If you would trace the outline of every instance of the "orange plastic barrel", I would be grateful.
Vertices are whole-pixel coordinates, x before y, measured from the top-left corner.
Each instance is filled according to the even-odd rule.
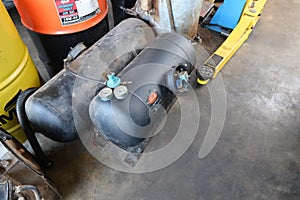
[[[61,70],[63,65],[63,60],[67,55],[71,47],[74,47],[77,43],[82,42],[89,47],[108,32],[108,24],[107,20],[108,6],[105,0],[14,0],[15,5],[20,15],[22,24],[27,28],[33,40],[42,61],[49,67],[48,72],[53,75]]]
[[[61,34],[68,34],[77,32],[85,30],[97,24],[104,19],[107,14],[108,8],[106,0],[38,0],[13,0],[16,6],[21,17],[22,24],[30,30],[40,33],[45,34],[50,34],[54,35]]]
[[[0,127],[3,128],[18,139],[20,142],[24,142],[26,138],[20,125],[18,122],[16,114],[16,101],[21,91],[33,87],[40,87],[40,82],[38,73],[26,47],[19,35],[13,23],[2,2],[0,2],[0,98]]]

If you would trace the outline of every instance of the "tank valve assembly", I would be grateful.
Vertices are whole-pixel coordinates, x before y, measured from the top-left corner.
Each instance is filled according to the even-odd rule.
[[[106,84],[109,88],[113,88],[113,89],[119,86],[120,84],[121,86],[121,79],[119,77],[115,76],[115,73],[111,73],[107,75],[108,79],[106,83]]]
[[[109,73],[107,76],[107,80],[105,83],[107,87],[103,88],[99,93],[99,96],[101,100],[105,102],[108,101],[112,100],[114,96],[117,100],[122,100],[126,98],[128,94],[128,89],[126,85],[128,85],[133,82],[129,81],[126,81],[122,82],[120,78],[113,73]]]
[[[192,71],[188,69],[188,65],[186,64],[180,64],[176,67],[173,67],[169,72],[167,76],[167,86],[175,93],[180,93],[187,92],[190,78],[190,71]]]

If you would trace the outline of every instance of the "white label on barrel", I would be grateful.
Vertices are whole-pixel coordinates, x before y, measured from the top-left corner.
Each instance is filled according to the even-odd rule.
[[[95,13],[99,8],[98,1],[96,0],[77,0],[79,1],[75,1],[77,7],[78,13],[80,18],[83,17],[90,15],[91,13]]]
[[[61,20],[63,26],[68,25],[74,24],[86,21],[87,20],[92,18],[97,15],[100,11],[98,0],[55,0],[56,5],[59,16]]]

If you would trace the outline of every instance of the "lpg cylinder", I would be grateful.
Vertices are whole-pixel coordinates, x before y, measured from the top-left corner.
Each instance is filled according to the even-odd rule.
[[[78,42],[83,42],[88,48],[108,31],[108,26],[107,17],[108,8],[106,0],[45,0],[41,1],[31,0],[13,0],[20,15],[22,24],[27,28],[32,39],[38,51],[40,59],[46,64],[47,70],[50,76],[54,75],[62,69],[63,65],[63,59],[65,59],[71,47],[75,46]]]
[[[25,136],[22,129],[17,120],[15,104],[18,96],[21,91],[32,87],[36,87],[40,86],[40,82],[39,77],[33,62],[28,52],[28,50],[21,39],[11,19],[4,6],[1,1],[0,6],[0,98],[0,126],[14,136],[21,142],[25,141]]]
[[[193,45],[184,37],[178,34],[170,32],[159,35],[150,45],[146,48],[123,70],[119,73],[117,77],[113,74],[108,75],[107,87],[100,91],[98,95],[91,101],[89,108],[90,118],[95,126],[109,141],[126,150],[134,147],[140,144],[146,139],[155,135],[162,124],[164,118],[176,99],[175,93],[179,92],[180,87],[174,77],[187,80],[196,63],[196,57]],[[122,85],[118,86],[118,79],[125,82],[130,83],[126,86]],[[110,90],[113,91],[114,97],[111,94]],[[177,73],[179,76],[172,76]]]

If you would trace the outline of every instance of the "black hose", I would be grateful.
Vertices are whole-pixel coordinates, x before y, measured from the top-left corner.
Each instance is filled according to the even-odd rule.
[[[37,160],[37,161],[41,166],[45,167],[49,167],[53,164],[52,163],[45,154],[42,149],[35,135],[35,132],[30,125],[30,123],[25,112],[25,103],[28,98],[38,89],[36,88],[31,88],[24,91],[22,91],[17,100],[16,107],[17,116],[20,124],[23,129],[30,144],[36,156]]]

